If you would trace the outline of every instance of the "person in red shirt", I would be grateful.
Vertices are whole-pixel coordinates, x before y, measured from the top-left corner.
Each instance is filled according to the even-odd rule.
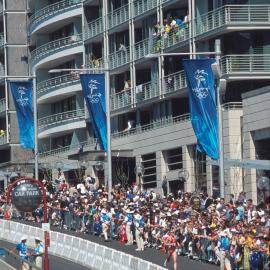
[[[177,258],[176,247],[177,243],[176,238],[173,232],[172,231],[168,231],[168,232],[163,238],[163,244],[167,253],[168,253],[168,257],[166,259],[164,263],[164,267],[166,267],[168,262],[169,262],[171,257],[173,258],[174,270],[177,270]]]
[[[68,185],[64,179],[60,184],[59,186],[59,190],[62,191],[66,191],[64,190],[68,189]]]

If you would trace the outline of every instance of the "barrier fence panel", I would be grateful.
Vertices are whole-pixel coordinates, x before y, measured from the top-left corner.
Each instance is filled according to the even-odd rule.
[[[149,262],[113,249],[108,248],[98,244],[73,236],[51,231],[50,234],[50,244],[49,253],[58,256],[63,257],[76,263],[87,266],[94,270],[128,270],[132,269],[137,270],[164,270],[165,268],[160,267]],[[24,234],[28,239],[28,245],[32,248],[34,247],[35,237],[37,236],[43,239],[44,233],[42,229],[24,224],[0,219],[0,239],[15,243],[18,243]]]

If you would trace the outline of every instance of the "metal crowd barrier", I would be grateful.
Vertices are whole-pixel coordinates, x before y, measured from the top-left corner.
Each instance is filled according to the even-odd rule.
[[[67,259],[95,270],[165,270],[165,268],[133,256],[92,242],[81,238],[57,232],[51,230],[50,235],[50,244],[49,253],[53,255],[63,257],[61,258]],[[42,239],[44,234],[41,228],[37,228],[32,226],[7,220],[0,219],[0,239],[15,243],[24,235],[28,237],[28,245],[33,248],[35,237],[38,236]]]

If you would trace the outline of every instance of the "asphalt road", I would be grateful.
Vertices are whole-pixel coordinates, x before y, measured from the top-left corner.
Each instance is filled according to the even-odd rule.
[[[115,240],[108,242],[104,242],[104,239],[97,236],[94,236],[89,234],[77,233],[73,231],[61,230],[57,228],[51,226],[51,230],[60,232],[86,239],[92,242],[100,244],[134,256],[151,262],[158,265],[163,266],[164,261],[166,258],[166,253],[151,248],[147,248],[142,252],[138,252],[134,250],[138,247],[136,245],[130,246],[126,246],[122,244]],[[178,256],[178,270],[217,270],[220,268],[215,265],[193,260],[186,257],[182,257]],[[55,268],[52,268],[52,270],[69,270],[69,269],[73,270],[88,269],[77,265],[73,268],[69,268],[65,267],[59,268],[55,265]],[[22,223],[27,224],[33,226],[41,227],[41,224],[34,223],[30,222],[25,222],[19,221]],[[168,269],[173,269],[173,265],[171,261],[168,265]],[[72,262],[64,260],[67,264]],[[55,263],[57,263],[57,259],[55,259]],[[58,260],[61,262],[61,259]],[[54,260],[51,261],[54,262]]]
[[[51,270],[88,270],[91,269],[74,263],[70,261],[55,256],[49,255],[50,267]],[[15,245],[11,243],[4,241],[0,240],[0,247],[5,248],[10,250],[10,249],[14,248]]]

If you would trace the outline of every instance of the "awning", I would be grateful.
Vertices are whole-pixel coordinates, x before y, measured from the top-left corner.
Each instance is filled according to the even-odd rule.
[[[270,160],[245,160],[227,159],[229,160],[224,160],[224,168],[237,167],[252,169],[253,168],[259,170],[270,170]],[[213,160],[209,160],[208,163],[212,165],[219,165],[219,161]]]

